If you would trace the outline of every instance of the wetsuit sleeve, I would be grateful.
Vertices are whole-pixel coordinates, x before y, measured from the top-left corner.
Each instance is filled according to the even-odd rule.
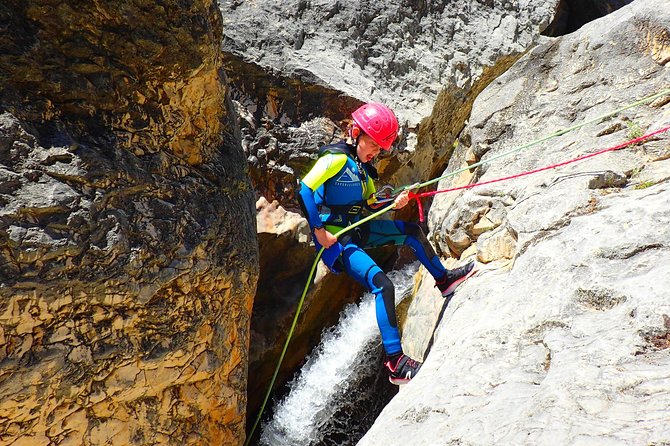
[[[317,206],[314,199],[314,193],[302,180],[300,183],[301,187],[299,193],[303,212],[309,224],[312,229],[318,228],[323,226],[319,214]]]
[[[302,182],[313,191],[314,191],[330,178],[334,176],[345,164],[347,160],[347,156],[344,154],[326,154],[318,159],[316,163],[307,175],[303,178]]]
[[[309,223],[311,228],[317,228],[322,226],[322,224],[314,197],[314,191],[320,187],[324,182],[335,175],[344,165],[347,159],[346,155],[334,154],[328,154],[319,158],[314,166],[301,182],[301,188],[299,192],[304,213]]]

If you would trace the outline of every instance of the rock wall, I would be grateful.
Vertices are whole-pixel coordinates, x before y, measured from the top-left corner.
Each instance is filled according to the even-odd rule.
[[[204,0],[111,2],[9,1],[0,5],[0,110],[0,443],[18,445],[75,444],[241,444],[244,438],[249,321],[259,269],[252,194],[233,110],[227,96],[220,55],[221,17],[216,3]]]
[[[282,3],[261,3],[221,1],[225,25],[224,51],[244,55],[245,60],[310,84],[322,85],[363,101],[376,99],[386,101],[412,128],[430,114],[437,95],[446,87],[471,85],[484,65],[493,65],[499,56],[523,51],[537,34],[549,24],[558,1],[544,1],[531,4],[455,1],[419,2],[402,1],[350,3],[332,0],[314,2],[294,1]]]
[[[180,5],[164,2],[133,1],[123,5],[101,2],[76,6],[64,1],[38,1],[24,2],[10,0],[3,5],[2,22],[11,32],[2,36],[3,101],[20,108],[22,117],[30,121],[58,121],[68,124],[68,131],[98,139],[113,130],[114,142],[139,156],[158,151],[159,147],[167,146],[171,154],[186,164],[201,164],[209,155],[200,151],[217,146],[219,133],[224,130],[220,118],[222,88],[219,71],[221,63],[216,44],[221,32],[221,19],[214,2],[190,1]]]
[[[504,70],[526,50],[553,19],[558,0],[527,3],[454,1],[422,2],[403,1],[350,3],[332,0],[316,3],[296,0],[278,3],[221,1],[225,26],[223,50],[237,61],[241,60],[254,67],[235,87],[245,92],[245,105],[256,112],[265,111],[272,122],[268,127],[290,126],[323,116],[337,123],[348,115],[358,103],[373,100],[384,102],[394,109],[404,127],[404,136],[399,145],[399,154],[395,159],[380,162],[379,168],[387,181],[408,184],[430,178],[438,165],[441,169],[450,155],[454,139],[463,126],[477,92]],[[257,82],[259,69],[271,76],[282,80],[270,88],[266,82]],[[281,149],[286,146],[286,140],[278,135],[275,144]],[[446,105],[438,108],[439,116],[433,112],[436,102]],[[320,101],[314,101],[314,91],[319,92]],[[318,103],[313,109],[303,105]],[[281,165],[269,169],[278,171]]]
[[[421,372],[385,409],[360,445],[410,443],[419,445],[488,444],[552,445],[557,444],[667,444],[670,440],[667,384],[670,370],[669,326],[670,196],[669,133],[665,133],[640,144],[551,171],[435,199],[430,218],[435,238],[444,251],[452,249],[447,240],[459,226],[470,239],[460,256],[478,256],[482,272],[461,287],[446,309]],[[469,120],[470,145],[449,165],[452,170],[465,165],[466,151],[484,160],[571,125],[591,119],[643,97],[670,87],[670,11],[663,0],[639,0],[560,39],[552,39],[532,50],[477,97]],[[475,170],[472,181],[486,181],[588,154],[670,125],[670,95],[603,120]],[[440,306],[430,280],[425,279],[410,309],[402,340],[417,358],[425,354]],[[472,231],[488,214],[487,231],[476,236]],[[440,188],[470,180],[462,178],[441,182]]]

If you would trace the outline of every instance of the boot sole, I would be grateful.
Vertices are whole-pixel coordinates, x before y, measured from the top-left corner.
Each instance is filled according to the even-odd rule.
[[[395,385],[402,385],[406,384],[411,381],[411,379],[395,378],[396,379],[389,377],[389,382],[390,382]]]

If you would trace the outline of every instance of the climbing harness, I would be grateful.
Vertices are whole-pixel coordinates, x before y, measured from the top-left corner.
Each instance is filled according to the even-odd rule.
[[[394,197],[406,190],[410,191],[410,198],[416,198],[421,218],[423,222],[423,209],[419,198],[436,194],[462,190],[508,180],[559,167],[599,155],[608,152],[618,150],[670,130],[669,126],[607,149],[560,163],[526,172],[481,183],[477,183],[443,190],[416,194],[411,191],[433,184],[441,180],[494,161],[517,152],[527,149],[540,143],[618,114],[626,110],[652,101],[663,96],[670,94],[670,89],[666,89],[658,93],[581,123],[562,129],[518,147],[485,160],[475,163],[428,181],[398,188],[389,193],[389,197]],[[318,263],[324,251],[322,246],[316,256],[299,300],[295,315],[263,401],[253,425],[243,446],[248,446],[259,423],[272,391],[291,338],[296,326],[306,295],[314,275]],[[395,208],[395,202],[350,225],[333,234],[337,238]],[[389,198],[388,202],[394,200]]]

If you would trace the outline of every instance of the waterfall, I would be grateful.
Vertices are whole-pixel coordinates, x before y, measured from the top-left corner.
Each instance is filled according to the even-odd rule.
[[[342,311],[338,324],[324,331],[320,344],[313,350],[300,372],[289,385],[289,393],[274,406],[272,419],[263,424],[260,444],[266,446],[304,446],[353,445],[362,437],[386,404],[397,391],[396,387],[389,383],[385,372],[381,369],[383,350],[376,320],[373,295],[366,293],[358,304],[350,304]],[[393,271],[388,274],[396,289],[396,304],[412,291],[413,278],[420,265],[416,262],[398,271]]]

